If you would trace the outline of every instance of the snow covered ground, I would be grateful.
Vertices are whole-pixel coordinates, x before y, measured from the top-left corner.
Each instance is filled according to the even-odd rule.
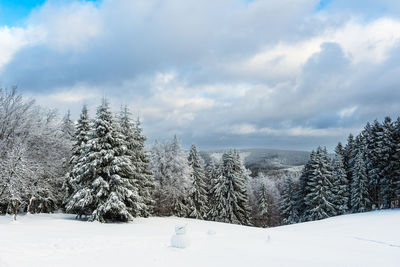
[[[219,223],[177,218],[158,218],[138,219],[128,224],[105,224],[76,221],[72,215],[58,214],[49,215],[45,214],[20,216],[17,222],[12,222],[11,216],[0,216],[0,266],[75,266],[213,266],[238,266],[242,267],[271,266],[400,266],[400,210],[388,210],[342,216],[319,221],[266,229],[248,227]],[[187,249],[170,248],[170,240],[175,230],[176,224],[187,224],[187,236],[192,242]]]

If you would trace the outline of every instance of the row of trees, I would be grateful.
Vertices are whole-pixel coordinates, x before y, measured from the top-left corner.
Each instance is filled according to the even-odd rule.
[[[35,105],[33,101],[26,101],[14,89],[10,91],[0,90],[0,213],[16,213],[20,211],[37,212],[52,212],[60,207],[68,212],[103,222],[114,221],[128,221],[135,217],[160,216],[177,216],[265,227],[269,226],[321,219],[336,215],[400,206],[400,118],[393,123],[389,117],[382,122],[368,123],[362,132],[355,137],[350,135],[346,145],[338,144],[334,157],[321,147],[311,153],[310,158],[299,178],[286,174],[281,177],[270,177],[260,173],[255,177],[251,177],[236,150],[226,151],[220,159],[207,158],[207,165],[193,144],[188,154],[182,149],[176,137],[172,141],[156,142],[149,152],[145,147],[146,138],[143,134],[139,118],[135,122],[126,106],[117,114],[112,113],[106,100],[98,107],[94,120],[89,118],[87,108],[83,107],[79,120],[75,124],[71,121],[69,113],[60,121],[54,111],[45,110]]]
[[[320,147],[311,153],[310,159],[304,168],[298,185],[291,180],[287,180],[284,187],[282,197],[282,213],[285,223],[293,223],[303,221],[316,220],[347,213],[362,212],[372,210],[399,207],[400,195],[400,118],[394,122],[388,117],[381,123],[375,120],[373,124],[368,123],[360,134],[355,137],[350,134],[346,146],[339,143],[335,150],[335,155],[332,160],[325,149]]]
[[[237,151],[230,151],[224,154],[220,162],[214,161],[207,169],[195,146],[187,154],[181,147],[176,137],[170,142],[155,143],[149,154],[145,148],[145,140],[139,120],[133,121],[128,109],[124,108],[116,115],[112,113],[106,100],[98,107],[95,118],[90,120],[87,108],[83,107],[79,120],[75,124],[70,118],[69,112],[61,121],[55,111],[44,110],[30,101],[24,100],[14,87],[12,91],[0,90],[0,212],[17,214],[19,212],[53,212],[58,209],[103,222],[114,221],[128,221],[137,216],[146,217],[150,215],[170,216],[171,215],[194,218],[248,224],[250,219],[249,199],[247,189],[249,174],[241,161]]]
[[[152,167],[156,183],[154,196],[156,203],[156,208],[155,213],[159,215],[168,216],[173,215],[177,216],[201,219],[207,219],[224,222],[243,224],[249,224],[250,214],[248,193],[247,191],[248,173],[240,159],[238,152],[233,150],[223,154],[220,161],[212,161],[210,165],[206,168],[203,160],[197,150],[196,146],[192,145],[188,157],[181,148],[176,137],[173,141],[161,143],[156,142],[152,150]]]
[[[67,212],[76,213],[80,218],[83,214],[91,221],[95,220],[103,222],[114,221],[128,221],[137,216],[145,217],[154,214],[162,216],[176,216],[243,224],[250,224],[250,211],[247,187],[249,175],[243,164],[237,151],[230,151],[223,154],[221,161],[213,164],[207,172],[205,165],[194,144],[188,154],[182,149],[176,137],[171,142],[155,143],[149,156],[145,149],[144,143],[146,139],[142,132],[139,119],[134,123],[126,106],[118,116],[113,116],[105,99],[102,104],[98,109],[94,120],[89,120],[87,108],[84,106],[77,124],[69,170],[64,188],[66,193],[65,204]]]
[[[0,89],[0,213],[12,213],[16,215],[19,211],[38,212],[50,212],[60,206],[63,193],[61,189],[65,172],[67,167],[71,148],[71,137],[69,133],[68,116],[62,120],[58,119],[54,110],[45,110],[36,105],[33,100],[24,100],[14,87],[11,91]]]

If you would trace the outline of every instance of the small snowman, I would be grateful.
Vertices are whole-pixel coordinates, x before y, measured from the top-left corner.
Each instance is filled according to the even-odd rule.
[[[188,240],[185,234],[186,234],[186,226],[188,225],[179,225],[175,226],[175,235],[172,236],[171,241],[171,246],[177,248],[186,248],[189,244]]]

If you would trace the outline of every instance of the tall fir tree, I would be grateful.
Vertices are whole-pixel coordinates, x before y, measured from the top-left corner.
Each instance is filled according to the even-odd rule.
[[[332,167],[333,188],[333,192],[335,200],[335,208],[338,215],[348,213],[349,194],[350,190],[350,186],[348,182],[346,172],[344,167],[343,160],[341,154],[336,154],[334,159],[332,163]]]
[[[336,154],[341,156],[342,158],[344,157],[346,153],[345,152],[345,146],[344,148],[341,142],[338,142],[337,147],[336,145],[335,152]]]
[[[345,148],[344,146],[343,155],[343,163],[346,173],[348,181],[351,181],[352,175],[351,171],[352,171],[353,160],[355,155],[354,151],[356,150],[354,137],[353,134],[349,134]]]
[[[155,183],[153,174],[151,170],[150,161],[151,161],[149,153],[145,148],[145,142],[147,139],[143,132],[140,119],[138,117],[134,126],[134,136],[136,141],[135,156],[135,161],[134,165],[136,168],[136,179],[138,182],[139,190],[139,194],[142,198],[146,207],[142,211],[142,216],[147,217],[152,214],[155,202],[152,197],[153,192],[155,187]]]
[[[142,133],[139,119],[137,119],[136,123],[132,123],[131,114],[127,106],[124,106],[119,117],[121,130],[126,142],[127,150],[127,154],[134,168],[133,174],[131,179],[134,184],[134,186],[138,188],[139,198],[142,202],[138,204],[139,209],[136,214],[147,218],[151,213],[154,202],[151,194],[154,187],[154,180],[149,166],[150,160],[148,155],[145,150],[144,145],[146,138]]]
[[[296,186],[291,177],[286,177],[284,183],[282,191],[281,202],[280,208],[283,219],[282,222],[284,224],[293,224],[298,222],[299,220],[299,216],[298,211],[296,208],[297,203],[296,194]]]
[[[231,151],[223,154],[220,166],[219,175],[214,182],[214,186],[212,189],[212,200],[213,206],[210,211],[210,217],[216,221],[240,224],[248,225],[250,224],[249,219],[250,210],[248,202],[249,202],[246,183],[246,177],[243,172],[243,168],[240,163],[239,153]]]
[[[67,205],[67,210],[78,210],[78,214],[85,214],[90,215],[89,220],[92,221],[96,220],[101,222],[118,221],[127,221],[132,220],[133,216],[137,215],[141,201],[137,189],[132,181],[132,176],[134,169],[129,158],[126,154],[126,144],[125,139],[117,125],[113,121],[113,117],[110,111],[107,101],[103,99],[101,106],[98,108],[89,140],[86,146],[86,155],[81,160],[81,169],[76,179],[78,189]]]
[[[80,117],[77,122],[76,129],[74,136],[74,143],[72,147],[72,153],[69,164],[70,168],[66,176],[66,180],[63,185],[63,191],[65,192],[65,196],[63,201],[65,206],[72,196],[76,189],[75,181],[75,177],[80,175],[80,166],[82,158],[84,157],[86,152],[85,149],[89,139],[90,127],[90,122],[86,105],[84,105],[81,112]]]
[[[371,203],[369,198],[368,185],[368,179],[366,169],[366,165],[364,159],[364,154],[360,149],[357,154],[353,170],[352,169],[353,177],[351,187],[351,208],[352,212],[364,212],[369,210]]]
[[[369,192],[372,208],[378,208],[383,207],[383,203],[380,197],[380,193],[382,180],[382,172],[386,164],[386,160],[382,160],[384,157],[383,153],[384,149],[384,130],[382,124],[376,120],[375,120],[372,126],[366,129],[367,131],[367,136],[365,154],[366,172],[368,175],[368,182]]]
[[[190,212],[189,216],[193,218],[202,219],[206,218],[208,206],[207,205],[207,188],[205,172],[204,167],[204,163],[198,153],[195,145],[192,145],[191,149],[189,153],[188,162],[191,169],[191,173],[193,185],[191,187],[190,197],[191,201]]]
[[[212,213],[213,207],[214,207],[219,203],[215,202],[218,201],[215,194],[214,190],[220,182],[220,180],[221,176],[220,176],[219,172],[221,169],[218,165],[214,160],[212,160],[207,168],[207,172],[208,186],[207,191],[208,189],[208,211],[206,217],[207,219],[211,220],[215,219]]]
[[[393,136],[394,149],[392,158],[393,174],[393,179],[392,183],[394,194],[393,207],[400,207],[400,118],[399,116],[394,125]]]
[[[381,204],[383,208],[389,208],[394,206],[394,201],[396,200],[395,179],[395,168],[396,166],[394,157],[395,157],[396,144],[395,143],[395,124],[390,120],[392,118],[386,117],[383,124],[383,141],[381,153],[381,162],[382,166],[380,174],[381,180],[381,184],[379,193],[379,197]]]
[[[308,193],[305,198],[306,204],[306,211],[305,215],[307,220],[317,220],[327,218],[336,215],[335,201],[334,197],[334,193],[332,191],[333,186],[332,179],[332,168],[330,160],[328,155],[326,149],[319,147],[316,153],[315,161],[312,165],[312,169],[310,175],[307,185],[307,189]]]
[[[295,208],[297,213],[299,216],[299,221],[306,221],[306,211],[307,207],[305,199],[309,192],[309,188],[308,183],[309,183],[309,179],[311,176],[313,168],[316,166],[316,154],[314,150],[310,153],[310,157],[303,169],[301,175],[299,179],[299,186],[297,191],[295,194],[296,204]]]
[[[255,203],[254,203],[256,207],[254,217],[252,220],[257,222],[257,226],[265,227],[269,226],[269,219],[272,207],[271,206],[271,198],[268,191],[267,185],[263,182],[261,182],[255,192]]]

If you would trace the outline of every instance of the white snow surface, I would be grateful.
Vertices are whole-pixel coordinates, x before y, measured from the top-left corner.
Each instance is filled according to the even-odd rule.
[[[76,221],[73,215],[59,214],[44,214],[19,216],[17,222],[12,222],[12,216],[0,216],[0,266],[41,266],[175,266],[227,266],[231,267],[280,266],[400,266],[400,209],[334,217],[324,220],[266,229],[189,219],[171,217],[167,218],[137,218],[132,223],[116,224],[103,224],[95,222]],[[190,246],[184,249],[170,247],[170,240],[175,231],[175,226],[187,224],[186,233],[191,242]]]

